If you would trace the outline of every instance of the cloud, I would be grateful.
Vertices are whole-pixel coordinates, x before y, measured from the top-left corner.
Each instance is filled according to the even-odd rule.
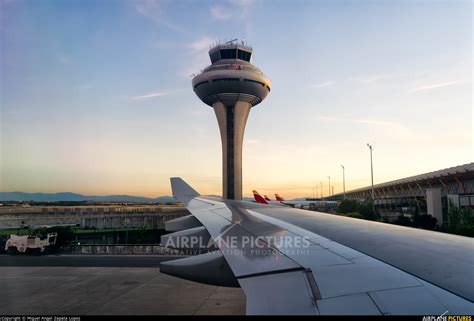
[[[211,5],[210,10],[211,15],[214,19],[223,21],[235,18],[241,18],[246,19],[248,13],[251,7],[254,5],[255,1],[253,0],[229,0],[225,3],[221,2],[222,3]]]
[[[247,139],[245,143],[251,145],[259,144],[261,141],[257,139]]]
[[[163,14],[163,11],[162,6],[159,0],[144,0],[135,4],[135,8],[137,12],[144,16],[152,18],[159,17]]]
[[[394,77],[394,75],[384,74],[386,75],[369,75],[365,76],[357,77],[353,80],[355,80],[359,82],[369,84],[373,83],[377,83],[381,81],[389,79]]]
[[[169,94],[166,92],[153,92],[155,93],[151,93],[143,95],[130,97],[131,100],[140,100],[154,98],[163,96]]]
[[[408,128],[402,124],[397,122],[365,118],[349,118],[330,116],[319,116],[318,119],[329,122],[341,122],[345,123],[364,124],[375,126],[381,126],[386,128],[392,132],[397,134],[400,136],[405,136],[411,134]]]
[[[178,75],[183,77],[187,77],[202,70],[205,66],[209,65],[209,58],[207,52],[212,44],[215,43],[218,39],[206,36],[202,36],[189,44],[187,46],[190,50],[185,51],[187,63],[179,70]]]
[[[217,20],[229,20],[233,15],[225,8],[222,5],[219,4],[211,6],[210,10],[211,14],[212,17]]]
[[[142,0],[135,3],[134,7],[137,12],[145,17],[149,18],[158,23],[172,30],[184,33],[188,32],[180,26],[170,22],[165,18],[164,4],[163,0]]]
[[[202,51],[207,51],[212,44],[216,42],[216,38],[212,38],[210,37],[204,36],[191,43],[189,46],[191,49],[197,52]]]
[[[322,88],[329,87],[335,85],[335,82],[333,81],[326,81],[326,82],[310,85],[309,88]]]
[[[428,85],[422,86],[415,88],[409,92],[411,93],[429,90],[445,87],[450,86],[456,85],[462,83],[459,81],[450,81],[448,82],[440,83],[432,85]]]
[[[229,2],[233,4],[241,7],[248,8],[252,6],[255,2],[255,0],[229,0]]]
[[[375,74],[361,75],[349,78],[348,80],[357,82],[363,84],[374,85],[383,83],[394,82],[400,82],[405,83],[414,79],[418,79],[426,77],[427,73],[422,71],[411,71],[409,72],[403,72],[389,73]]]

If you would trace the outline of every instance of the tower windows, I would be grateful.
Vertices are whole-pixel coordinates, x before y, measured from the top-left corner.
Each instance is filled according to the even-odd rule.
[[[204,84],[208,83],[208,81],[203,81],[199,83],[194,86],[195,89]]]
[[[238,59],[250,62],[251,55],[252,53],[248,51],[240,49],[234,48],[232,49],[223,49],[217,50],[211,53],[210,54],[211,63],[214,63],[222,59]]]
[[[251,82],[255,83],[260,84],[260,85],[265,87],[265,84],[261,82],[255,80],[249,79],[244,79],[245,82]]]
[[[213,79],[212,82],[228,81],[237,81],[237,82],[241,80],[238,78],[220,78],[218,79]]]
[[[221,59],[220,56],[220,52],[218,51],[216,51],[210,54],[211,63],[213,63]]]
[[[239,48],[238,53],[238,59],[248,61],[248,62],[250,61],[251,53],[243,50],[241,50]]]
[[[237,53],[236,49],[224,49],[219,51],[221,52],[220,53],[221,59],[236,59],[236,53]]]

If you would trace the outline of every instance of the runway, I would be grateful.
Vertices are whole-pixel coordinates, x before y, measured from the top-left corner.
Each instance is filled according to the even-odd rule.
[[[79,255],[41,256],[37,257],[0,255],[0,289],[2,289],[2,300],[0,300],[0,315],[125,315],[137,315],[184,314],[188,315],[217,314],[245,314],[245,296],[241,288],[227,288],[205,285],[172,277],[159,272],[158,263],[175,257],[165,256],[132,256]]]
[[[53,266],[76,267],[159,267],[159,263],[165,261],[180,258],[185,256],[161,255],[82,255],[84,254],[74,255],[66,254],[68,255],[42,255],[38,256],[20,255],[0,255],[0,267],[5,266]]]

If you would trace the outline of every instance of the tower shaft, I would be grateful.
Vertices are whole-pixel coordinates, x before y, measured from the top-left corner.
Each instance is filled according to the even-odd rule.
[[[244,132],[251,106],[248,102],[238,101],[233,105],[227,106],[220,102],[216,102],[212,105],[214,109],[220,130],[222,146],[222,159],[223,181],[223,198],[241,200],[242,198],[242,151]]]

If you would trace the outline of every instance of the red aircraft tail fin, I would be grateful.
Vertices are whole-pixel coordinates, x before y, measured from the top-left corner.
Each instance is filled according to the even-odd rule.
[[[253,190],[254,197],[257,203],[266,204],[268,204],[268,202],[255,190]]]
[[[279,201],[284,201],[284,199],[277,194],[275,194],[276,200]]]

